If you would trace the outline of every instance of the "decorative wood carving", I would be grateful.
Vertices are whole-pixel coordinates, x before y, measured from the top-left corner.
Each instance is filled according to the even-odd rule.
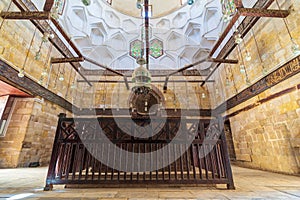
[[[297,56],[297,57],[288,62],[267,76],[258,81],[254,84],[228,100],[216,108],[216,112],[218,113],[222,113],[226,111],[255,96],[266,90],[283,81],[299,73],[300,71],[300,56]]]
[[[270,87],[300,72],[300,58],[299,56],[294,59],[290,61],[280,68],[266,77],[266,83],[268,87]]]
[[[251,29],[257,22],[259,19],[259,17],[247,16],[237,28],[240,34],[241,34],[243,38]],[[220,51],[220,52],[216,58],[220,58],[225,59],[232,51],[236,46],[235,40],[234,37],[231,37]],[[262,1],[257,1],[257,2],[254,6],[254,8],[265,9],[269,8],[274,1],[275,0],[260,0]],[[202,86],[207,82],[220,65],[221,64],[212,64],[211,68],[213,68],[213,69],[208,75],[205,80],[201,85]],[[221,43],[221,42],[218,41],[210,53],[210,56],[212,56],[218,48]],[[225,39],[225,35],[223,38],[223,33],[220,38],[218,39],[223,41]],[[236,21],[238,19],[232,18],[233,22],[234,20]]]
[[[195,119],[167,118],[165,124],[160,117],[151,119],[151,127],[145,127],[150,120],[143,120],[126,118],[122,117],[78,118],[68,118],[64,115],[60,114],[50,163],[47,176],[45,190],[52,190],[54,184],[92,184],[96,185],[101,184],[109,185],[120,184],[227,184],[227,189],[234,189],[232,174],[226,143],[222,117],[212,121]],[[147,158],[142,157],[147,153],[152,153],[151,162],[154,168],[148,167]],[[162,167],[158,167],[161,162],[160,155],[167,163]],[[125,152],[111,149],[114,145],[119,148],[125,150]],[[149,135],[149,131],[158,130],[157,134],[153,135]],[[114,162],[106,161],[103,156],[104,154],[109,156],[109,160]],[[187,140],[190,140],[191,144],[187,144]],[[158,151],[163,154],[157,155]]]
[[[25,76],[26,77],[20,78],[18,76],[18,71],[17,71],[11,67],[5,62],[1,60],[0,61],[0,79],[5,82],[8,82],[14,86],[23,90],[32,95],[35,95],[40,96],[49,101],[54,103],[71,112],[72,112],[73,109],[76,109],[76,107],[62,97],[61,97],[50,91],[36,82]]]

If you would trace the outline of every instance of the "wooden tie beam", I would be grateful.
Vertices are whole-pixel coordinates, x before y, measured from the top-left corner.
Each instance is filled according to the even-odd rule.
[[[238,8],[238,14],[241,16],[245,16],[262,17],[266,17],[279,18],[283,18],[287,17],[290,13],[289,10],[279,10],[269,9],[251,8]]]
[[[246,10],[240,7],[237,9],[239,10],[233,17],[226,28],[221,36],[212,49],[209,55],[213,56],[216,51],[227,36],[233,26],[237,21],[240,16],[240,12],[242,12],[244,17],[245,16],[246,16],[242,22],[238,27],[239,33],[244,37],[251,29],[257,22],[261,16],[266,15],[267,15],[267,17],[276,17],[276,15],[280,15],[280,17],[286,17],[289,13],[289,11],[275,10],[275,11],[277,11],[272,14],[271,14],[274,10],[267,10],[271,5],[274,1],[275,0],[265,0],[263,1],[259,1],[255,4],[253,8],[250,9],[254,10],[250,12],[249,9]],[[235,48],[236,44],[234,40],[234,37],[232,36],[221,50],[217,57],[218,58],[220,58],[225,59],[231,52],[231,51]],[[202,87],[214,73],[220,65],[220,64],[215,65],[214,63],[211,67],[213,69],[208,75],[205,80],[206,81],[201,84]],[[258,13],[263,10],[265,11],[263,12],[268,12],[268,15],[266,14]]]
[[[59,52],[65,57],[70,58],[74,57],[73,53],[70,50],[67,46],[53,29],[46,20],[37,20],[29,19],[38,29],[43,35],[46,32],[50,32],[55,35],[53,39],[49,39],[50,41]],[[38,11],[38,10],[34,4],[30,1],[26,0],[12,0],[15,5],[22,11],[20,12],[31,12]],[[76,47],[75,45],[59,25],[58,22],[54,23],[54,24],[63,36],[65,39],[74,50],[78,56],[78,57],[82,57],[81,53],[80,52]],[[76,62],[71,62],[70,64],[79,75],[86,81],[89,86],[93,86],[92,85],[87,79],[79,70],[81,67],[80,63]],[[51,18],[52,22],[56,21]]]
[[[130,89],[127,78],[125,75],[119,72],[108,67],[104,65],[100,64],[94,60],[93,60],[89,58],[84,57],[84,58],[86,61],[91,63],[106,70],[116,74],[119,76],[122,76],[124,79],[125,85],[126,83],[126,88],[129,90]]]
[[[51,16],[50,12],[37,11],[33,11],[17,12],[6,12],[2,11],[0,14],[0,18],[1,17],[4,19],[24,20],[32,19],[33,20],[48,20],[52,17]]]
[[[92,83],[125,83],[125,81],[115,80],[88,80]],[[205,81],[206,80],[174,80],[171,82],[182,83],[187,83],[185,82],[192,83],[201,83]],[[152,80],[151,83],[160,83],[164,82],[164,80]],[[81,80],[76,81],[80,83],[83,82],[85,82]],[[209,80],[209,82],[216,82],[213,80]]]
[[[51,63],[54,64],[64,63],[79,62],[83,62],[84,60],[84,58],[82,57],[74,57],[70,58],[51,58]]]
[[[170,76],[172,76],[177,73],[184,71],[190,68],[200,64],[204,62],[209,62],[220,63],[237,64],[238,62],[238,60],[224,59],[209,58],[206,58],[202,59],[194,63],[188,65],[173,72],[172,72],[166,76],[166,77],[163,89],[165,93],[167,89],[167,87],[168,81]]]
[[[1,80],[12,85],[17,88],[30,94],[35,96],[39,96],[55,104],[60,106],[70,112],[73,112],[78,110],[78,108],[63,97],[59,96],[41,85],[37,83],[37,82],[26,76],[22,78],[18,78],[18,71],[13,68],[5,61],[1,59],[0,60],[0,80]]]

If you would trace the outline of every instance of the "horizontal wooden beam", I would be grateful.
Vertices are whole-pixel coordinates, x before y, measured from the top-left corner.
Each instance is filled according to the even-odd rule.
[[[240,62],[238,60],[226,59],[220,59],[214,58],[210,58],[206,60],[208,61],[207,62],[221,63],[232,64],[237,64]]]
[[[106,70],[116,74],[123,77],[124,79],[125,84],[127,89],[129,90],[130,89],[127,78],[125,75],[110,68],[97,62],[96,61],[86,57],[83,58],[86,60],[86,61],[91,63]]]
[[[282,18],[283,18],[287,17],[290,13],[289,10],[278,10],[270,9],[252,8],[238,8],[239,15],[242,16],[262,17]]]
[[[43,34],[46,32],[50,32],[54,34],[54,38],[49,38],[50,41],[54,46],[63,56],[68,57],[74,57],[73,53],[71,51],[68,47],[56,32],[49,24],[47,21],[41,20],[34,20],[30,19],[34,26],[38,28],[39,31]],[[28,11],[32,12],[34,11],[38,11],[38,10],[34,4],[30,1],[26,0],[12,0],[17,7],[23,12]],[[79,70],[81,67],[80,63],[79,63],[74,62],[70,63],[74,70],[86,81],[89,86],[92,86],[92,84],[88,82],[86,78]],[[65,38],[69,43],[72,48],[76,47],[69,37]],[[82,57],[79,50],[77,48],[73,50],[77,53],[78,57]],[[64,34],[62,33],[64,37],[66,36],[65,31]],[[59,26],[59,24],[55,24],[53,25]],[[57,26],[57,30],[60,31],[60,28],[59,30]]]
[[[7,62],[0,59],[0,80],[7,82],[11,84],[17,88],[30,94],[33,95],[39,96],[55,104],[60,106],[65,109],[71,112],[72,112],[78,108],[68,101],[47,89],[28,77],[26,76],[22,78],[18,78],[18,71],[11,67]]]
[[[3,11],[0,13],[0,17],[2,17],[4,19],[21,20],[49,20],[51,17],[50,12],[38,11],[33,11],[15,12],[7,12]]]
[[[126,81],[122,80],[88,80],[92,83],[123,83]],[[185,82],[192,83],[200,83],[205,81],[203,80],[173,80],[170,82],[181,83],[187,83]],[[160,83],[165,82],[164,80],[152,80],[151,83]],[[77,80],[77,82],[84,82],[84,80]],[[213,80],[209,80],[209,82],[216,82]],[[127,81],[130,82],[131,84],[131,81]]]
[[[97,66],[111,72],[116,74],[120,76],[124,76],[125,75],[112,69],[104,65],[99,63],[96,61],[86,57],[83,58],[88,62]]]
[[[80,116],[89,115],[99,115],[108,116],[106,117],[112,116],[112,118],[114,114],[117,114],[119,116],[125,116],[132,117],[132,116],[127,114],[129,114],[129,108],[121,108],[117,110],[116,108],[110,109],[112,108],[106,108],[105,110],[100,108],[93,108],[92,110],[89,108],[84,108],[80,109],[77,109],[75,114]],[[192,109],[186,110],[188,109],[182,109],[178,108],[176,111],[173,109],[168,108],[164,110],[166,111],[165,115],[169,117],[182,117],[182,116],[184,112],[184,116],[191,116],[208,117],[212,117],[214,113],[213,110],[209,109]],[[206,119],[209,120],[209,119],[210,118]]]
[[[240,92],[220,105],[215,109],[216,113],[220,113],[219,114],[223,113],[228,110],[235,107],[244,102],[254,97],[268,89],[282,82],[295,75],[300,73],[300,56],[297,56],[297,57],[291,60],[283,65],[279,68],[268,75],[259,80],[255,83],[249,87]],[[265,101],[260,100],[260,103],[263,103]],[[264,100],[268,100],[267,98]]]
[[[82,57],[74,57],[70,58],[51,58],[51,63],[53,64],[64,63],[79,62],[83,62],[84,60],[84,58]]]
[[[116,74],[111,72],[107,70],[98,69],[96,70],[91,70],[82,68],[81,70],[82,74],[90,76],[99,76],[103,75],[108,76],[116,76]],[[199,70],[201,69],[191,69],[189,70],[183,71],[180,73],[175,74],[172,76],[207,76],[209,69]],[[165,77],[169,74],[175,71],[173,70],[163,70],[151,69],[149,70],[150,72],[152,77]],[[132,77],[133,71],[135,70],[114,70],[120,73],[125,75],[127,77]]]
[[[243,37],[246,35],[257,22],[260,18],[251,16],[246,16],[243,20],[242,22],[237,28]],[[232,36],[221,50],[217,57],[218,58],[220,58],[225,59],[232,51],[236,46],[235,40],[233,36]],[[275,0],[266,0],[264,1],[257,1],[257,2],[254,6],[254,8],[264,9],[268,9],[274,1]],[[214,46],[212,50],[209,55],[212,56],[219,47],[219,46],[223,41],[229,32],[230,28],[229,30],[226,29],[227,31],[225,35],[225,30],[223,33],[216,44]],[[206,81],[201,84],[202,87],[205,84],[218,68],[221,64],[222,63],[215,64],[213,63],[211,67],[213,69],[208,75],[206,78]],[[230,25],[232,29],[232,26],[236,22],[238,18],[233,18],[229,25]],[[235,14],[238,16],[239,18],[239,14]],[[231,24],[233,20],[233,24]]]
[[[190,68],[205,62],[209,62],[222,63],[237,64],[238,62],[238,60],[223,59],[209,58],[203,58],[196,62],[185,66],[185,67],[179,69],[173,72],[172,72],[166,76],[166,78],[164,82],[164,86],[163,87],[165,92],[167,90],[167,86],[169,79],[170,76],[172,76],[177,73],[182,72]],[[204,83],[204,81],[201,82]]]

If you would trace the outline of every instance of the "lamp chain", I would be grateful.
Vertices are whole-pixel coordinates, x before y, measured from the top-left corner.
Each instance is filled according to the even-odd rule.
[[[25,60],[22,67],[23,71],[25,68],[25,66],[27,62],[29,54],[30,54],[30,51],[34,41],[34,39],[36,35],[37,28],[35,27],[34,33],[32,38],[30,42],[30,43],[26,56]]]
[[[288,33],[290,37],[290,39],[293,39],[292,35],[288,27],[287,21],[284,17],[283,19],[283,14],[281,14],[282,18]],[[279,11],[281,11],[281,8],[279,4],[278,0],[276,0],[276,3],[278,7]]]
[[[4,24],[5,20],[5,19],[8,15],[10,13],[7,13],[6,16],[5,15],[0,25],[0,29],[1,31]],[[11,0],[6,11],[8,12],[10,9],[12,5],[13,1]]]

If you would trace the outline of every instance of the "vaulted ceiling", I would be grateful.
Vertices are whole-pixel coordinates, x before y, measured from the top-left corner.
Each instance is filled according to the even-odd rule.
[[[150,0],[149,4],[152,5],[153,11],[153,18],[161,17],[171,13],[175,11],[183,6],[185,6],[187,0]],[[127,15],[135,17],[140,18],[141,14],[140,10],[136,8],[136,4],[137,0],[112,0],[111,3],[111,7],[120,12],[126,15]],[[107,0],[103,0],[101,1],[107,2]]]
[[[142,18],[132,17],[141,11],[136,8],[135,0],[125,0],[113,1],[112,7],[105,1],[95,0],[88,6],[83,5],[81,0],[66,1],[64,13],[60,20],[60,22],[72,37],[73,41],[77,44],[83,55],[114,69],[132,69],[137,65],[134,58],[129,55],[130,43],[133,41],[141,38]],[[150,69],[177,69],[196,61],[207,55],[215,42],[218,38],[223,26],[221,8],[219,0],[196,0],[193,5],[180,6],[180,0],[176,3],[172,0],[163,1],[151,0],[150,3],[153,4],[153,12],[161,17],[150,18],[151,36],[150,40],[157,39],[163,42],[163,56],[156,58],[150,57]],[[83,64],[84,68],[92,69],[97,67],[89,64]],[[202,64],[198,69],[204,69],[208,67],[208,64]],[[128,14],[127,10],[131,11]]]

